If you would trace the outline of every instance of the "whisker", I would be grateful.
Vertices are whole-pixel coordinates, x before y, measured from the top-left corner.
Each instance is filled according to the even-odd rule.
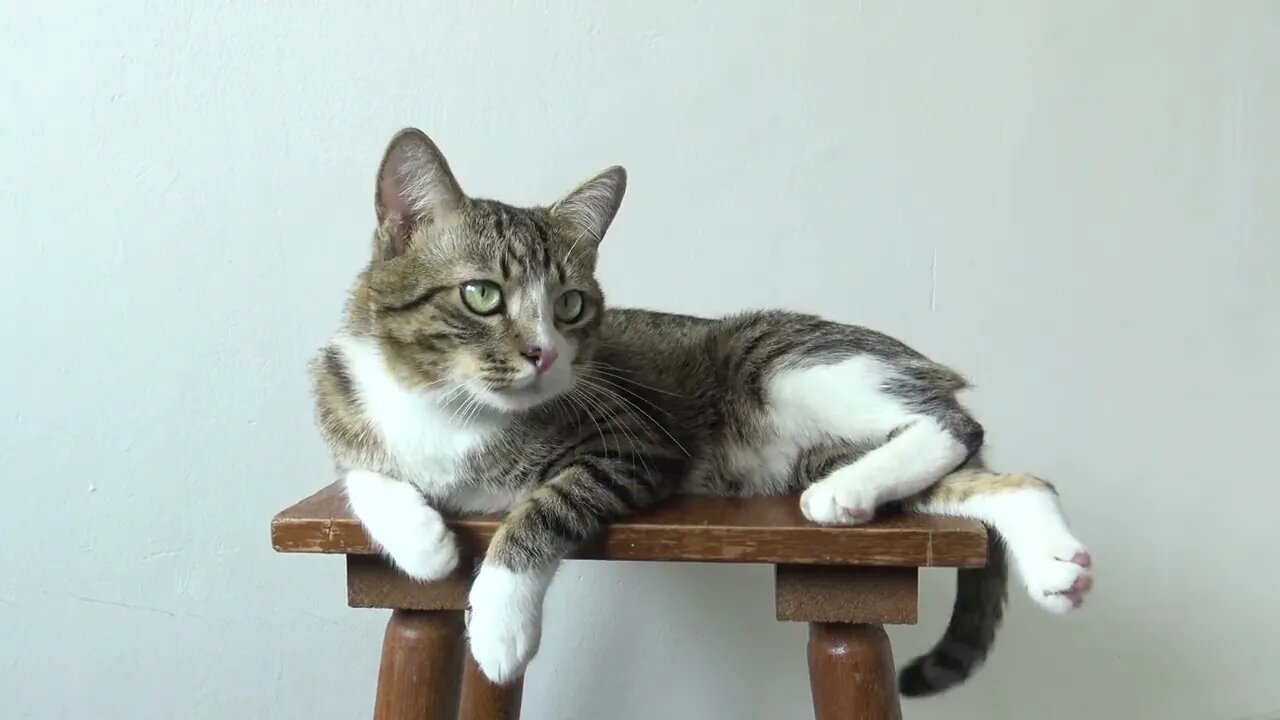
[[[571,256],[573,251],[576,247],[579,241],[581,240],[585,233],[579,234],[578,238],[572,243],[564,258],[562,262],[566,265],[569,265],[569,260]]]
[[[480,400],[478,396],[473,395],[475,401],[472,405],[472,409],[464,419],[463,424],[468,425],[480,414],[484,409],[484,403]]]
[[[611,387],[626,393],[631,396],[646,403],[653,408],[665,415],[670,419],[675,420],[674,416],[666,409],[637,393],[617,383],[611,381],[605,378],[606,377],[586,375],[591,379],[604,383]]]
[[[588,418],[596,428],[606,455],[608,454],[608,445],[606,435],[591,411],[591,407],[586,403],[590,398],[585,394],[584,389],[576,385],[569,392],[569,398],[582,407]]]
[[[619,401],[645,416],[673,442],[687,457],[692,457],[687,449],[659,422],[651,415],[641,407],[605,387],[593,384],[591,379],[585,377],[581,380],[594,388],[610,395],[615,399]]]
[[[461,393],[465,390],[465,383],[458,382],[455,387],[449,390],[439,402],[440,406],[447,406],[459,397]]]
[[[582,365],[598,373],[608,375],[615,378],[652,391],[676,397],[685,397],[684,395],[648,385],[640,382],[631,377],[624,375],[622,369],[599,361],[588,361]]]
[[[600,236],[595,233],[588,228],[585,228],[583,232],[579,234],[571,246],[565,257],[564,264],[568,265],[573,251],[582,238],[590,234],[598,244],[601,240]]]
[[[469,395],[465,397],[463,402],[451,413],[449,422],[452,424],[458,424],[459,415],[466,410],[474,399],[474,395]]]
[[[636,456],[639,460],[646,476],[651,478],[655,477],[646,459],[647,454],[646,449],[638,437],[622,420],[622,416],[616,412],[605,416],[605,421],[611,428],[620,432],[629,443]],[[603,409],[604,402],[597,398],[597,401]],[[621,453],[619,445],[619,458]],[[598,392],[600,388],[595,388]]]

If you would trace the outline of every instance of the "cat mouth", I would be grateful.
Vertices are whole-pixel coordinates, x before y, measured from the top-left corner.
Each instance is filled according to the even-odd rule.
[[[500,406],[510,409],[529,409],[552,399],[563,391],[555,380],[544,375],[525,377],[503,385],[482,384],[481,386]]]
[[[536,379],[530,381],[509,385],[505,387],[495,389],[496,393],[509,396],[529,396],[541,394],[545,391],[542,384]]]
[[[531,374],[526,376],[518,377],[510,381],[503,384],[492,384],[488,385],[493,391],[501,393],[525,393],[538,391],[544,384],[542,376]]]

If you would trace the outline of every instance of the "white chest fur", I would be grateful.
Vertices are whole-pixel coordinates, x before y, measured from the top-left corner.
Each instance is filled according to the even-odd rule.
[[[431,496],[446,497],[461,478],[464,463],[469,455],[495,439],[507,424],[500,416],[485,413],[464,423],[456,403],[446,403],[449,386],[437,391],[407,388],[391,374],[377,344],[369,339],[340,336],[333,342],[341,351],[346,360],[365,415],[375,427],[386,449],[395,459],[402,473],[401,479],[411,482]]]

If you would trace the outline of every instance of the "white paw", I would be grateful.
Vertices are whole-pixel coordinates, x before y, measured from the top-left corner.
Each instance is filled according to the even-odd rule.
[[[1070,531],[1059,506],[1056,494],[1038,488],[1016,491],[991,493],[970,498],[960,514],[979,519],[993,526],[1003,538],[1012,562],[1022,579],[1032,600],[1050,612],[1065,613],[1082,605],[1093,584],[1090,555]]]
[[[865,523],[873,519],[877,503],[876,498],[864,483],[847,482],[845,478],[837,476],[831,476],[810,486],[801,496],[800,502],[802,511],[806,518],[813,522],[825,525],[850,526]]]
[[[450,574],[458,564],[458,552],[454,536],[439,513],[429,506],[419,490],[407,483],[395,480],[371,471],[353,470],[346,476],[346,491],[352,510],[366,528],[371,538],[406,574],[420,581],[437,580]]]
[[[442,522],[426,523],[404,532],[391,544],[384,544],[384,549],[398,567],[410,577],[423,582],[438,580],[451,574],[458,565],[459,555],[455,536]]]
[[[516,573],[499,566],[485,563],[473,584],[469,599],[470,607],[467,628],[471,653],[484,675],[495,683],[504,684],[519,677],[536,652],[540,643],[542,602],[549,579],[547,575],[537,572]]]
[[[1047,549],[1037,556],[1020,559],[1018,567],[1031,599],[1048,611],[1059,614],[1068,612],[1082,605],[1093,584],[1091,570],[1092,560],[1088,552],[1079,543],[1063,543],[1055,549]]]

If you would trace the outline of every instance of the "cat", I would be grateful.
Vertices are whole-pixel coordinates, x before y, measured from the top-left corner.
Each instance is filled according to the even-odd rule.
[[[908,696],[935,693],[963,682],[986,659],[1003,612],[1009,559],[1035,602],[1055,613],[1078,607],[1092,586],[1091,558],[1067,527],[1053,486],[1030,475],[992,473],[982,465],[983,429],[955,399],[967,383],[960,375],[879,332],[791,312],[767,311],[710,319],[626,309],[607,309],[595,272],[600,244],[622,201],[627,177],[622,167],[605,169],[548,207],[521,208],[465,195],[442,153],[424,133],[411,127],[392,138],[377,172],[372,260],[356,280],[346,305],[344,326],[311,364],[318,424],[345,484],[350,506],[381,550],[407,575],[426,582],[454,571],[459,551],[440,513],[506,513],[472,584],[467,632],[472,653],[484,675],[501,684],[519,676],[538,649],[543,598],[559,561],[610,522],[678,493],[741,495],[800,492],[802,513],[815,524],[854,525],[872,520],[878,508],[973,517],[990,527],[990,562],[983,568],[961,569],[951,622],[935,648],[902,670],[899,689]]]

